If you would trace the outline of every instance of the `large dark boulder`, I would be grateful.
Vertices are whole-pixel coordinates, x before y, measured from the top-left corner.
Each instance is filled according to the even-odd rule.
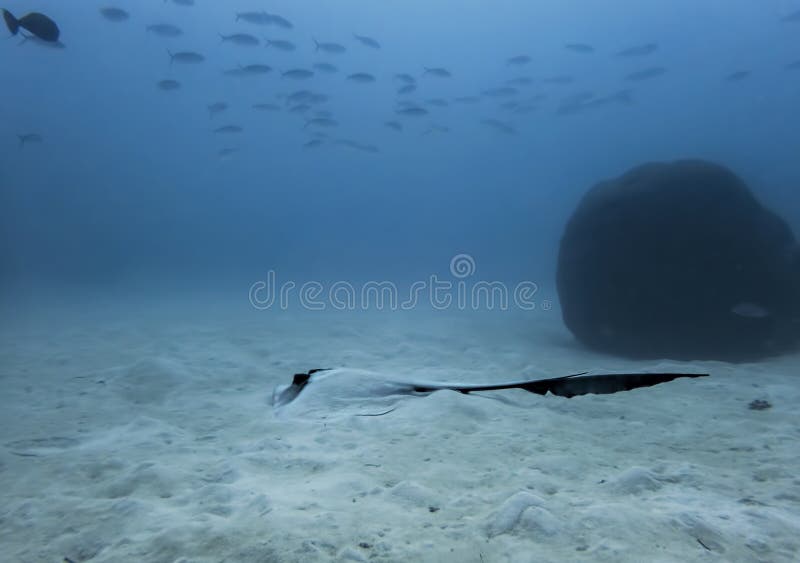
[[[800,249],[789,227],[779,216],[761,206],[740,178],[724,167],[696,159],[667,163],[653,163],[637,167],[616,179],[599,183],[586,194],[566,226],[558,257],[557,286],[565,324],[582,343],[599,350],[639,358],[713,359],[733,361],[753,359],[792,350],[800,339]]]

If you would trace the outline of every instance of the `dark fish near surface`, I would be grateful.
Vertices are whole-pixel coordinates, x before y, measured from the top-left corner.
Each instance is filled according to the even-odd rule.
[[[389,128],[398,132],[402,132],[403,128],[402,124],[396,121],[387,121],[384,125],[388,128]]]
[[[170,63],[176,62],[184,64],[195,64],[203,62],[206,58],[204,56],[196,52],[189,51],[185,51],[173,53],[167,49],[168,54],[170,58]]]
[[[440,67],[434,67],[430,68],[426,67],[422,67],[424,68],[424,74],[442,78],[448,78],[452,76],[451,72],[444,68]]]
[[[626,48],[616,53],[616,56],[621,57],[636,57],[649,55],[657,51],[659,47],[657,43],[649,43],[647,44],[639,45]]]
[[[786,65],[785,68],[787,70],[800,70],[800,60],[796,60]]]
[[[194,0],[171,0],[174,4],[187,7],[194,6]]]
[[[312,139],[304,143],[303,147],[309,149],[313,148],[317,148],[324,144],[324,140],[316,138],[318,139]]]
[[[20,46],[30,42],[31,43],[38,46],[45,47],[53,49],[64,49],[66,46],[60,41],[50,42],[52,41],[46,41],[34,35],[23,33],[25,32],[20,32],[22,39],[18,44]]]
[[[406,84],[398,89],[397,92],[398,95],[406,95],[412,93],[417,90],[417,86],[414,84]]]
[[[114,7],[104,7],[99,10],[101,15],[106,19],[110,21],[116,22],[120,22],[128,20],[130,16],[128,12],[120,8]]]
[[[40,134],[34,133],[29,133],[25,134],[17,135],[19,142],[19,146],[21,150],[26,144],[37,144],[43,142],[43,138]]]
[[[225,102],[216,102],[208,105],[207,108],[209,113],[209,117],[213,117],[223,112],[228,109],[229,105]]]
[[[163,91],[174,91],[180,89],[182,85],[178,81],[170,79],[166,79],[158,82],[157,85],[158,88]]]
[[[751,75],[751,71],[745,70],[739,70],[741,71],[736,71],[726,76],[725,80],[729,82],[735,82],[743,80],[747,78]]]
[[[214,133],[221,134],[228,134],[241,133],[243,130],[243,128],[237,125],[226,125],[217,128],[213,130]]]
[[[221,148],[217,153],[217,155],[221,158],[223,158],[228,157],[236,153],[239,149],[231,147]]]
[[[353,34],[354,38],[364,45],[371,48],[376,49],[381,49],[381,45],[373,38],[367,36],[363,36],[355,34]]]
[[[150,32],[156,35],[163,37],[177,37],[182,35],[183,31],[178,27],[174,25],[166,23],[157,23],[157,24],[146,25],[146,31]]]
[[[313,72],[305,69],[290,69],[290,70],[283,72],[281,76],[287,78],[298,80],[304,80],[312,77],[314,74]]]
[[[334,73],[338,72],[338,68],[330,63],[320,62],[322,63],[314,63],[313,68],[321,72],[328,73]]]
[[[315,51],[321,51],[333,54],[337,54],[344,53],[347,49],[342,45],[337,43],[329,42],[319,42],[315,39],[313,39],[315,46]]]
[[[267,25],[272,23],[272,17],[265,11],[256,12],[254,11],[250,11],[248,12],[241,12],[236,14],[236,21],[242,20],[249,23],[259,25]]]
[[[18,19],[7,10],[2,10],[5,23],[12,35],[16,35],[21,27],[26,30],[43,41],[55,42],[59,41],[60,31],[56,23],[46,15],[36,12],[32,12]]]
[[[406,73],[397,73],[399,74],[395,74],[395,78],[407,84],[412,84],[416,83],[416,79],[412,76]]]
[[[654,67],[650,67],[637,71],[631,73],[626,76],[625,79],[631,81],[642,81],[658,77],[664,75],[666,72],[666,68],[658,66]]]
[[[578,53],[585,54],[594,53],[596,49],[592,46],[587,44],[581,43],[568,43],[564,45],[566,49]]]
[[[527,64],[531,62],[531,57],[527,55],[518,55],[507,59],[507,64],[512,65],[523,65]]]
[[[309,110],[310,110],[312,106],[308,104],[299,104],[292,107],[288,110],[289,113],[296,114],[300,114],[305,113]]]
[[[347,80],[353,82],[365,84],[363,83],[371,83],[375,82],[375,77],[368,73],[361,72],[355,73],[347,76]]]
[[[260,45],[260,40],[255,36],[245,33],[237,33],[228,35],[219,34],[222,42],[228,42],[240,46],[256,46]]]
[[[288,52],[293,51],[297,48],[293,43],[287,40],[271,40],[265,38],[265,42],[267,47],[273,47],[276,49]]]

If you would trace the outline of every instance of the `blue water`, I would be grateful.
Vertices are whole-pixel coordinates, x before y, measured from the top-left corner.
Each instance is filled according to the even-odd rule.
[[[107,21],[98,12],[107,3],[43,1],[6,3],[18,17],[34,8],[58,21],[65,49],[53,49],[3,38],[3,86],[0,95],[0,275],[5,286],[123,286],[134,281],[156,291],[162,281],[188,279],[195,285],[239,287],[273,270],[288,279],[409,281],[448,271],[450,259],[461,252],[472,256],[482,279],[532,280],[551,291],[556,252],[563,225],[582,194],[593,184],[647,161],[699,156],[723,163],[744,178],[763,203],[778,209],[794,228],[800,223],[797,106],[800,72],[783,68],[800,57],[800,24],[779,21],[799,7],[798,2],[729,0],[652,3],[619,0],[596,5],[574,0],[542,2],[411,1],[196,2],[192,8],[158,0],[115,3],[131,15],[125,22]],[[303,88],[329,96],[330,101],[310,110],[328,110],[338,124],[318,148],[305,147],[316,127],[303,127],[308,116],[289,114],[285,96]],[[558,108],[575,97],[611,95],[629,88],[633,104],[615,103],[560,116]],[[222,43],[218,35],[240,32],[294,42],[294,52]],[[234,21],[236,12],[265,9],[292,21],[292,30]],[[464,105],[452,100],[507,86],[515,78],[531,79],[515,95]],[[330,61],[340,70],[299,82],[280,77],[280,71]],[[230,77],[222,71],[253,63],[267,64],[274,70],[264,77]],[[207,60],[197,65],[171,64],[166,50],[200,52]],[[146,25],[163,22],[180,26],[183,36],[167,39],[147,32]],[[622,49],[649,43],[658,43],[657,52],[636,59],[613,56]],[[627,74],[651,67],[665,67],[664,75],[638,83],[625,80]],[[419,89],[409,96],[398,95],[397,72],[414,75]],[[395,112],[403,98],[430,112],[422,117],[399,117]],[[338,42],[348,49],[342,54],[315,52],[313,39]],[[359,71],[374,74],[376,83],[360,85],[344,78]],[[383,47],[376,51],[354,40],[353,33],[374,37]],[[517,130],[510,136],[481,122],[495,118]],[[41,134],[43,142],[19,147],[18,134]],[[565,49],[565,43],[589,43],[596,52],[584,54]],[[156,86],[164,78],[181,82],[181,89],[167,93]],[[222,100],[230,109],[210,119],[207,105]],[[536,107],[525,113],[499,107],[508,100]],[[214,128],[231,124],[244,128],[240,134],[214,134]],[[340,145],[343,138],[379,150],[370,153]],[[424,67],[445,67],[452,78],[425,75]],[[278,103],[278,113],[252,110],[255,103]],[[724,77],[743,69],[752,75],[732,83]],[[529,65],[509,65],[508,58],[529,55]],[[571,76],[571,84],[551,84],[545,78]],[[387,119],[401,122],[402,133],[384,126]],[[438,108],[426,102],[438,97],[450,105]],[[224,159],[217,153],[226,147],[237,151]]]

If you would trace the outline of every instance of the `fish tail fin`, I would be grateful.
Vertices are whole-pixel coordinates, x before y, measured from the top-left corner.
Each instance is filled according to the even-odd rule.
[[[21,151],[24,147],[26,142],[26,137],[23,135],[17,135],[17,136],[19,140],[19,148]]]
[[[7,10],[3,9],[3,17],[8,28],[12,35],[16,35],[18,31],[20,26],[19,21],[12,13]]]
[[[312,38],[314,42],[315,46],[315,52],[320,50],[320,45],[318,41],[314,38]]]
[[[166,49],[167,52],[170,59],[170,64],[171,66],[174,60],[174,56],[172,52],[168,49]]]

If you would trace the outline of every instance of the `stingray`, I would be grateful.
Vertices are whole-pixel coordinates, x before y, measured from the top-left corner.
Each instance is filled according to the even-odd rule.
[[[587,372],[552,378],[515,381],[496,383],[429,382],[384,377],[374,373],[355,370],[322,368],[295,374],[290,385],[278,385],[273,392],[272,405],[277,410],[297,402],[300,397],[313,399],[315,389],[324,403],[333,406],[337,403],[346,404],[351,400],[364,399],[382,399],[400,396],[424,396],[436,391],[447,390],[456,391],[464,394],[511,389],[519,389],[541,395],[549,394],[567,398],[588,394],[609,394],[652,386],[682,378],[707,377],[706,373],[619,373],[588,375]]]

